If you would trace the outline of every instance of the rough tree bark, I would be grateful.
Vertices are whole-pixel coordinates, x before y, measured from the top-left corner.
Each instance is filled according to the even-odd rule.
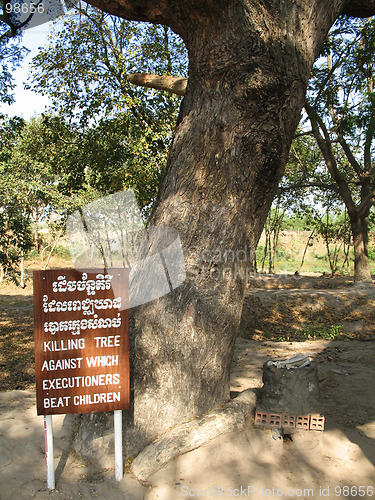
[[[133,373],[134,391],[134,424],[133,441],[137,442],[138,451],[149,441],[176,424],[188,420],[228,401],[230,368],[234,344],[241,315],[246,279],[246,271],[251,265],[251,250],[255,249],[285,164],[293,135],[299,120],[311,67],[318,54],[324,38],[335,19],[350,5],[352,15],[375,13],[375,1],[359,2],[312,0],[214,0],[127,0],[122,1],[90,0],[93,5],[127,19],[166,24],[183,37],[189,52],[189,79],[165,173],[150,224],[170,226],[178,230],[185,254],[186,278],[184,284],[165,297],[140,307],[132,315],[132,333],[135,337]]]

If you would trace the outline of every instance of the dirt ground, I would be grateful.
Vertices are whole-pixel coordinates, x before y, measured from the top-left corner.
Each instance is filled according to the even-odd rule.
[[[250,287],[242,327],[242,334],[248,338],[237,338],[232,370],[231,389],[234,394],[245,389],[261,387],[262,364],[268,359],[287,357],[297,352],[309,353],[318,361],[321,400],[321,412],[326,418],[325,431],[298,431],[292,435],[292,440],[273,439],[270,430],[254,428],[252,416],[247,419],[244,428],[219,437],[208,444],[179,457],[165,466],[151,477],[149,486],[142,486],[128,471],[118,484],[114,479],[114,457],[108,457],[105,462],[89,463],[71,451],[72,439],[78,420],[72,416],[53,416],[57,489],[51,492],[46,487],[43,418],[36,415],[32,357],[32,295],[10,290],[0,290],[1,367],[0,420],[0,499],[88,499],[92,498],[166,500],[200,497],[281,498],[375,498],[375,345],[372,329],[374,287],[353,287],[349,280],[331,287],[312,287],[315,281],[309,278],[299,296],[290,277],[283,286],[281,278],[264,278]],[[334,341],[330,337],[307,341],[308,335],[327,331],[333,323],[343,326],[344,339]],[[280,298],[277,294],[289,293],[290,300],[285,302],[277,322],[272,315]],[[318,303],[332,309],[330,317],[324,316],[319,308],[306,320],[306,309]],[[306,306],[308,294],[321,292],[320,300],[314,299]],[[279,342],[276,338],[288,336],[293,340]],[[282,332],[273,332],[276,324]],[[306,322],[315,328],[306,328]]]
[[[350,277],[330,277],[282,275],[258,275],[250,278],[245,298],[240,329],[240,335],[245,338],[250,338],[254,340],[280,340],[303,341],[313,339],[351,339],[370,340],[374,338],[375,332],[375,284],[365,285],[355,284]]]

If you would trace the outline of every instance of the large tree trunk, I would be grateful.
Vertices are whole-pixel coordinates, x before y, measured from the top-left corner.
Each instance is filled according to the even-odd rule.
[[[96,5],[129,19],[166,23],[183,36],[189,52],[189,80],[165,174],[151,221],[151,225],[168,225],[178,231],[185,252],[186,280],[179,288],[162,298],[138,308],[132,318],[132,333],[135,337],[134,354],[134,421],[136,432],[131,434],[139,449],[167,429],[224,403],[229,399],[229,379],[233,348],[241,316],[247,270],[251,268],[252,258],[287,158],[292,138],[299,119],[310,71],[325,36],[343,5],[342,1],[324,2],[320,0],[262,2],[258,0],[206,1],[175,1],[141,0],[107,4],[98,0]]]
[[[356,213],[350,215],[351,231],[352,229],[354,252],[354,278],[355,282],[372,282],[372,280],[368,255],[368,215],[361,217]]]
[[[148,441],[177,423],[192,418],[226,402],[229,398],[229,381],[233,347],[241,316],[246,279],[252,263],[252,258],[287,158],[292,137],[299,120],[310,70],[316,54],[302,51],[311,36],[317,37],[306,23],[298,41],[290,39],[290,33],[297,29],[295,15],[302,26],[307,20],[286,11],[282,20],[259,7],[258,1],[246,11],[240,2],[232,2],[224,16],[207,19],[187,40],[190,57],[189,81],[157,206],[152,216],[151,224],[171,226],[178,230],[184,249],[187,276],[184,284],[164,298],[149,304],[135,312],[134,409],[135,424]],[[317,22],[324,35],[333,19],[323,15]]]

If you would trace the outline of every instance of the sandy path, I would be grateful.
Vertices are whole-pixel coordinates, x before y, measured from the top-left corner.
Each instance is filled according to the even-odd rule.
[[[301,344],[289,343],[255,342],[238,338],[232,376],[232,391],[239,391],[248,387],[261,387],[261,365],[268,358],[292,354],[301,350],[315,353],[319,362],[321,385],[322,409],[327,419],[325,432],[301,431],[293,435],[293,442],[272,439],[270,431],[254,428],[249,418],[243,430],[227,434],[196,450],[179,457],[155,474],[150,481],[152,486],[143,487],[128,472],[121,483],[115,483],[112,456],[106,463],[90,464],[69,452],[72,433],[76,424],[75,417],[53,416],[57,489],[52,492],[46,490],[43,422],[43,418],[36,416],[34,391],[13,391],[0,393],[0,496],[1,500],[37,498],[80,499],[100,498],[138,500],[174,500],[180,498],[224,498],[228,497],[251,498],[375,498],[375,399],[374,392],[375,370],[375,342],[339,342],[319,341]],[[334,360],[326,361],[327,354]]]

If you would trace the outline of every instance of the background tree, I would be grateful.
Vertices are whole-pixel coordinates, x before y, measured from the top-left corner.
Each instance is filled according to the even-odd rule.
[[[345,206],[341,198],[337,184],[333,181],[328,171],[322,154],[315,139],[310,132],[299,129],[292,145],[288,162],[279,189],[280,193],[278,198],[283,208],[288,212],[304,218],[311,232],[306,245],[298,272],[301,271],[308,246],[312,244],[315,238],[320,237],[324,239],[332,276],[339,270],[339,259],[343,253],[344,259],[341,265],[341,269],[348,265],[349,251],[351,247],[350,227]]]
[[[57,116],[44,115],[30,119],[24,126],[12,152],[10,164],[24,182],[27,193],[25,200],[27,204],[37,232],[39,222],[43,219],[48,222],[52,214],[57,219],[65,220],[68,214],[87,199],[86,193],[87,185],[85,174],[85,160],[83,152],[83,140],[78,127],[67,123]],[[37,247],[37,237],[34,243]]]
[[[32,244],[30,229],[30,220],[24,204],[24,194],[20,180],[22,176],[10,166],[13,149],[16,145],[25,123],[23,119],[19,118],[14,118],[8,119],[0,118],[0,282],[7,276],[17,282],[19,278],[18,268],[22,261],[25,253],[31,248]]]
[[[169,29],[152,25],[133,23],[109,15],[90,6],[69,12],[61,21],[57,23],[49,38],[49,42],[33,60],[32,65],[30,88],[37,92],[48,95],[53,104],[51,110],[82,125],[99,121],[101,117],[110,118],[126,111],[132,119],[132,125],[153,133],[159,137],[161,132],[167,135],[167,143],[163,145],[162,138],[158,137],[159,145],[168,146],[170,137],[175,125],[177,109],[180,99],[169,94],[136,88],[129,84],[127,76],[134,71],[152,71],[164,74],[176,73],[185,75],[186,71],[186,52],[182,41]]]
[[[24,278],[23,265],[25,254],[29,251],[32,246],[32,241],[30,227],[30,222],[24,210],[24,206],[22,200],[13,195],[12,197],[8,195],[0,194],[0,283],[6,276],[24,288]],[[5,188],[5,182],[1,180],[1,189]]]
[[[67,216],[79,206],[97,197],[101,194],[87,183],[87,166],[85,154],[85,138],[80,132],[79,128],[65,122],[57,116],[53,117],[47,115],[31,119],[29,122],[16,118],[2,120],[2,138],[0,142],[0,154],[2,209],[4,220],[12,220],[12,227],[24,228],[14,233],[14,238],[20,237],[20,241],[27,240],[27,246],[18,245],[19,251],[16,259],[16,247],[13,243],[12,260],[8,254],[4,254],[4,259],[9,258],[9,262],[17,263],[25,252],[33,246],[38,252],[40,248],[39,229],[41,223],[48,224],[59,236],[63,234]],[[9,235],[9,231],[3,234],[3,248],[7,246],[6,239]],[[29,235],[32,229],[33,235],[31,246],[24,233]]]
[[[354,248],[354,273],[355,281],[372,281],[368,257],[368,220],[370,211],[375,202],[375,163],[374,159],[375,107],[374,80],[375,19],[351,21],[345,19],[337,22],[324,46],[322,54],[314,68],[309,87],[308,97],[305,107],[311,127],[311,132],[316,140],[331,178],[331,182],[320,182],[321,171],[313,175],[313,182],[323,188],[328,188],[338,193],[346,206],[350,222]]]

